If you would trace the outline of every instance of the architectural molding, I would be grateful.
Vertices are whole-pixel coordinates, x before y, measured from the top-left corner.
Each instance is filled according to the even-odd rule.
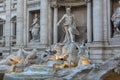
[[[50,0],[51,4],[51,7],[64,6],[86,6],[86,0],[81,0],[83,1],[77,0]]]

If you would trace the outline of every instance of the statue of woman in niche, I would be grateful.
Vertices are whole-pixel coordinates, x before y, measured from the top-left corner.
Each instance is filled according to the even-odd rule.
[[[79,35],[79,32],[76,28],[76,23],[75,18],[73,14],[71,14],[71,8],[67,7],[66,10],[66,14],[64,14],[62,18],[61,18],[57,24],[58,27],[60,23],[64,20],[63,27],[65,31],[65,35],[63,43],[67,43],[74,42],[76,41],[74,39],[75,35]]]
[[[40,37],[40,28],[38,16],[36,13],[34,16],[33,23],[31,25],[30,30],[32,37],[31,42],[39,42],[40,40],[39,35]]]
[[[119,1],[119,7],[117,7],[116,11],[113,13],[115,14],[113,14],[111,19],[114,25],[114,35],[119,34],[120,34],[120,0]]]

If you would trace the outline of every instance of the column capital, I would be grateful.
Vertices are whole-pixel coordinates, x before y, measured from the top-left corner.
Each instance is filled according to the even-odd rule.
[[[91,3],[91,0],[86,0],[86,3]]]
[[[58,1],[56,0],[51,0],[51,7],[56,8],[58,7]]]

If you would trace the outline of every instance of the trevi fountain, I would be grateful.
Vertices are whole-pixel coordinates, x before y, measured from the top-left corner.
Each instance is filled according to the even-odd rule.
[[[0,80],[120,80],[120,0],[0,0],[0,51]]]

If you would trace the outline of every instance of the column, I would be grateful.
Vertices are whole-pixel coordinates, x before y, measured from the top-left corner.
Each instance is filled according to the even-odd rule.
[[[49,4],[49,13],[48,17],[49,19],[49,27],[48,25],[49,29],[49,45],[53,44],[52,43],[53,35],[53,13],[52,15],[53,11],[51,7],[50,2]]]
[[[24,0],[17,0],[17,4],[18,2],[17,7],[17,30],[16,41],[17,45],[16,43],[17,46],[23,45],[23,35],[24,21],[24,16],[23,18],[24,14]]]
[[[93,0],[93,39],[95,42],[99,42],[103,41],[103,21],[102,23],[103,19],[102,12],[103,10],[102,5],[103,7],[102,2],[104,0]]]
[[[92,42],[92,11],[91,4],[91,0],[87,0],[87,39],[88,43]]]
[[[58,19],[58,8],[56,7],[54,7],[54,34],[53,32],[54,36],[54,43],[57,43],[58,39],[58,29],[57,25]]]
[[[12,46],[13,38],[13,31],[14,23],[15,22],[11,21],[11,44]]]
[[[11,0],[6,0],[6,17],[5,30],[5,45],[6,47],[10,47],[10,43],[11,39],[10,41],[11,37],[10,39],[11,35]]]
[[[48,25],[49,27],[48,22],[48,0],[41,0],[40,9],[40,13],[41,11],[40,16],[40,40],[41,44],[46,45],[48,45]]]
[[[110,40],[112,32],[111,29],[112,31],[111,26],[111,8],[112,4],[111,6],[111,0],[107,0],[107,8],[108,16],[107,14],[108,18],[108,39]]]
[[[108,1],[111,1],[109,0],[103,0],[104,10],[103,8],[104,13],[103,11],[103,17],[104,25],[103,23],[104,33],[104,42],[107,42],[109,37],[108,33],[109,31],[108,25],[110,25],[108,23],[110,19],[108,21]]]
[[[3,45],[5,45],[5,21],[3,24],[3,36],[2,41],[3,39]]]
[[[5,37],[5,21],[3,24],[3,37]]]
[[[27,27],[27,1],[29,0],[24,0],[24,31],[23,29],[24,33],[24,36],[23,34],[24,38],[24,42],[23,40],[24,46],[27,46],[27,32],[28,34]]]

